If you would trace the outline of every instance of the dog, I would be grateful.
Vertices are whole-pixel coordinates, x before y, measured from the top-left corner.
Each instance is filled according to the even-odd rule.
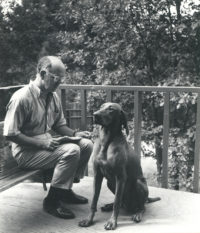
[[[122,207],[132,214],[133,221],[140,222],[142,218],[145,208],[145,202],[152,202],[160,200],[160,197],[152,198],[148,198],[148,187],[141,168],[139,156],[135,154],[133,148],[129,145],[123,132],[124,127],[128,136],[129,132],[126,117],[124,112],[119,104],[107,102],[102,105],[99,110],[94,113],[95,123],[101,126],[99,132],[99,136],[95,142],[92,155],[94,159],[93,163],[94,173],[94,190],[90,213],[87,219],[85,219],[79,222],[79,226],[83,227],[87,227],[93,224],[93,220],[96,210],[98,200],[101,188],[102,181],[104,177],[107,179],[107,186],[115,196],[114,203],[108,204],[101,208],[103,212],[113,210],[111,217],[103,227],[107,230],[114,230],[117,226],[117,220],[120,208]]]

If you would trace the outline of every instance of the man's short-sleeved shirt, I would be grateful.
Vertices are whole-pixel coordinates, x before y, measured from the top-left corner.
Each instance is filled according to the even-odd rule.
[[[46,133],[52,129],[55,129],[63,125],[66,125],[66,121],[63,114],[62,107],[60,100],[56,92],[49,93],[47,102],[45,99],[40,90],[34,83],[35,82],[30,82],[29,84],[15,92],[11,98],[7,106],[7,111],[6,116],[4,122],[4,136],[15,136],[22,133],[28,136],[34,136],[41,135]]]

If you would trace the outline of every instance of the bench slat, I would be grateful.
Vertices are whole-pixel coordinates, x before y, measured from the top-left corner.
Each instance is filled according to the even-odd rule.
[[[1,180],[0,181],[0,192],[1,192],[21,182],[31,177],[32,176],[36,175],[40,175],[41,171],[39,170],[30,171],[22,170],[18,168],[16,168],[14,173],[8,176]]]
[[[0,133],[2,137],[3,138],[0,137],[3,141],[1,139],[0,147],[0,192],[1,192],[35,175],[40,176],[44,179],[44,176],[43,171],[39,170],[24,170],[19,168],[17,164],[17,163],[13,157],[9,145],[8,147],[8,143],[2,135],[3,129],[3,122],[0,122]],[[45,191],[46,189],[46,185],[43,180],[43,185]]]

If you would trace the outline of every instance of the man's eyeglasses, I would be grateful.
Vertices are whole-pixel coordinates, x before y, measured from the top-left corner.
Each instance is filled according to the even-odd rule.
[[[63,77],[61,77],[56,75],[50,72],[47,72],[52,76],[50,77],[54,79],[54,82],[59,83],[57,82],[62,83],[63,83],[65,79],[64,75]]]

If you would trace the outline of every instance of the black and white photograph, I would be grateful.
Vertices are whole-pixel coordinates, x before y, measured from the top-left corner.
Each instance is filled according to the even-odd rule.
[[[200,42],[200,0],[0,0],[0,233],[102,233],[108,231],[121,233],[200,233]]]

